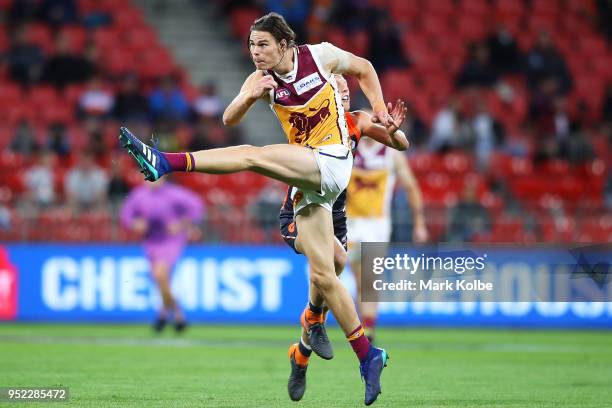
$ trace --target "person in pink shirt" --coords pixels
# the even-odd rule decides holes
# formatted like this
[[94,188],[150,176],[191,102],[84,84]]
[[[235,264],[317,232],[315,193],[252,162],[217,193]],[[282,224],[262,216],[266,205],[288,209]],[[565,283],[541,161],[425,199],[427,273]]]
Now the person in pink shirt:
[[170,274],[189,239],[196,237],[199,231],[195,226],[201,219],[203,214],[203,205],[199,197],[194,193],[187,189],[160,179],[153,183],[146,183],[132,190],[125,201],[121,210],[121,223],[126,228],[142,235],[144,251],[151,264],[151,271],[153,278],[159,289],[162,297],[163,305],[154,324],[155,332],[161,332],[166,325],[171,313],[174,320],[175,331],[181,332],[186,328],[187,324],[183,313],[171,292],[170,285]]

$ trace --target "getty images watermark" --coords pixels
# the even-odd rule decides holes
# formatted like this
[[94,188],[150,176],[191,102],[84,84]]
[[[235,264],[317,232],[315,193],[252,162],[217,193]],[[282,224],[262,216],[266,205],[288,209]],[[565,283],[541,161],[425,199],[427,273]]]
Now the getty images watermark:
[[611,270],[612,246],[608,244],[583,247],[567,247],[544,245],[527,247],[504,245],[492,245],[442,244],[425,247],[416,247],[410,244],[362,243],[361,261],[362,265],[361,286],[361,296],[364,301],[453,301],[545,302],[587,301],[606,302],[612,300]]

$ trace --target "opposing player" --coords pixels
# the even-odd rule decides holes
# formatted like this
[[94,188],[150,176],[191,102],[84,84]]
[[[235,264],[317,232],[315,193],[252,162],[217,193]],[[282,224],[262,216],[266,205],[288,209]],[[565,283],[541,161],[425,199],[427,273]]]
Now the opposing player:
[[254,103],[260,99],[267,101],[276,115],[290,143],[257,147],[246,145],[184,153],[163,153],[143,143],[125,128],[120,129],[120,142],[136,160],[148,180],[155,180],[172,171],[194,171],[217,174],[253,171],[297,187],[294,202],[296,221],[301,233],[301,249],[308,258],[310,279],[334,314],[360,362],[360,371],[365,383],[365,404],[369,405],[375,401],[380,393],[380,377],[389,357],[385,350],[371,346],[366,336],[349,293],[336,277],[333,263],[334,249],[333,226],[331,212],[333,203],[348,184],[352,167],[352,154],[349,146],[348,129],[333,73],[344,73],[356,77],[375,114],[373,119],[384,126],[393,126],[393,120],[384,101],[378,77],[370,62],[327,43],[296,46],[295,35],[282,16],[271,13],[256,20],[251,27],[248,42],[250,54],[256,69],[245,81],[239,93],[224,111],[223,120],[226,125],[234,125],[240,122]]
[[[361,242],[389,242],[392,226],[390,208],[396,180],[407,194],[413,217],[413,242],[418,244],[425,243],[429,237],[425,222],[421,192],[417,182],[404,156],[399,152],[386,146],[375,143],[370,139],[364,139],[355,152],[353,173],[347,190],[348,238],[349,256],[357,287],[358,304],[366,335],[373,342],[378,311],[378,305],[376,301],[376,291],[367,285],[362,288],[361,269]],[[368,301],[364,302],[362,297],[366,293]]]
[[[288,390],[290,398],[295,401],[301,400],[305,391],[307,368],[312,351],[324,359],[332,359],[333,351],[325,330],[326,307],[324,309],[324,299],[319,295],[317,287],[311,284],[308,304],[301,316],[302,334],[299,342],[290,346],[289,353],[291,372],[288,383]],[[402,101],[398,101],[391,113],[394,124],[387,128],[372,122],[371,115],[363,111],[350,112],[350,93],[346,80],[336,73],[335,77],[341,97],[353,153],[357,148],[362,136],[367,136],[373,140],[398,150],[405,150],[408,146],[408,142],[403,132],[398,129],[404,119],[406,110]],[[347,240],[346,195],[346,189],[333,204],[332,215],[335,239],[334,246],[334,263],[336,275],[340,275],[344,269],[347,258]],[[279,218],[281,234],[286,243],[297,253],[302,253],[300,239],[295,221],[293,201],[297,188],[290,186],[280,211]]]
[[156,332],[161,332],[171,317],[174,322],[174,327],[177,332],[182,332],[187,326],[185,317],[171,292],[170,285],[170,275],[173,268],[191,234],[195,230],[193,225],[202,218],[203,206],[199,197],[192,192],[182,187],[170,183],[166,183],[166,179],[160,179],[152,183],[138,187],[131,191],[121,209],[121,223],[127,228],[143,236],[144,240],[143,244],[145,253],[150,262],[152,276],[160,291],[163,304],[153,327]]

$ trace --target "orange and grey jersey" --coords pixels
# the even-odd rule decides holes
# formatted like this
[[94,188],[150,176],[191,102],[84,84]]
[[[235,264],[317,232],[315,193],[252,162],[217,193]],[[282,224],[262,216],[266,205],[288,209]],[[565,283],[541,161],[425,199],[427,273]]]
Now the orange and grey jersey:
[[354,156],[354,165],[351,179],[347,191],[347,214],[349,218],[385,218],[390,216],[390,207],[395,181],[395,176],[393,154],[393,149],[379,143],[373,144],[360,143]]
[[327,145],[342,144],[349,147],[349,135],[341,100],[333,74],[325,67],[329,64],[322,59],[327,57],[329,48],[344,52],[326,43],[314,45],[302,45],[294,48],[294,69],[285,75],[280,75],[270,70],[267,74],[272,75],[279,87],[270,91],[270,105],[277,117],[290,143],[304,146],[315,147]]

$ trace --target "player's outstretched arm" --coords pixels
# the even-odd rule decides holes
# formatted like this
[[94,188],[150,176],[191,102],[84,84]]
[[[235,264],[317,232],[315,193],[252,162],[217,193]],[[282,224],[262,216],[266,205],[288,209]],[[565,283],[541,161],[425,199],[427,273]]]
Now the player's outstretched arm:
[[232,101],[225,110],[223,116],[223,123],[228,126],[236,125],[242,120],[247,112],[257,100],[267,95],[270,89],[274,89],[277,85],[272,76],[266,75],[261,71],[257,70],[246,79],[241,88],[239,93]]
[[429,237],[425,221],[423,201],[421,191],[417,181],[404,155],[398,152],[394,152],[394,167],[398,180],[400,184],[406,192],[409,204],[412,211],[414,224],[413,233],[413,242],[418,243],[426,243]]
[[404,103],[398,100],[394,108],[389,102],[389,108],[393,121],[389,127],[384,127],[379,124],[372,121],[372,117],[368,112],[362,111],[355,112],[357,119],[357,125],[363,135],[367,136],[391,148],[402,151],[409,147],[409,143],[403,131],[399,129],[405,117],[406,109]]
[[355,76],[358,80],[360,87],[370,103],[374,114],[372,120],[386,127],[392,125],[393,120],[384,101],[381,85],[377,73],[369,60],[354,55],[354,54],[347,52],[348,58],[345,69],[340,68],[341,73],[345,73],[349,75]]

